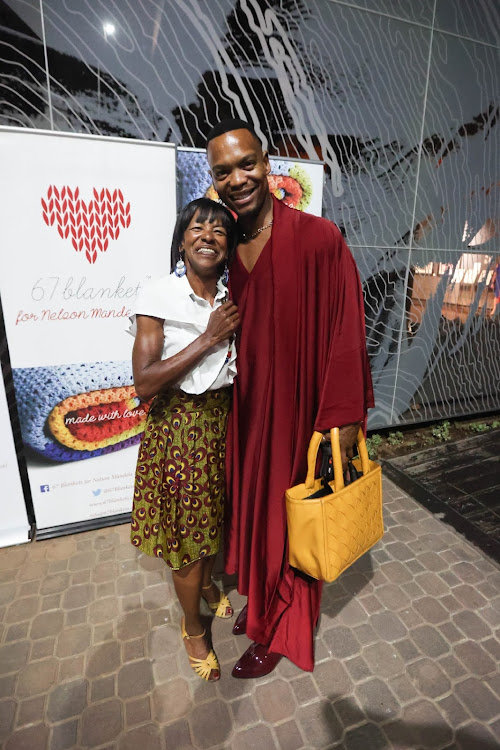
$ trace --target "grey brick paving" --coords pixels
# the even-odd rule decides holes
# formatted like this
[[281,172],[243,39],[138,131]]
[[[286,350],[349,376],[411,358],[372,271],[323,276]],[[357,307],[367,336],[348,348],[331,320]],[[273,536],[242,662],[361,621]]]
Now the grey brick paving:
[[[232,664],[249,644],[245,636],[233,637],[230,622],[212,620],[212,637],[222,665],[222,680],[216,684],[203,684],[189,669],[179,633],[179,612],[164,562],[141,555],[128,542],[128,527],[112,528],[0,550],[0,745],[7,750],[129,750],[333,750],[494,750],[500,746],[500,571],[497,565],[384,478],[386,533],[382,542],[336,582],[326,586],[316,644],[317,665],[313,674],[304,673],[283,659],[275,673],[258,681],[238,681],[229,676]],[[238,611],[245,601],[226,580],[226,589]]]

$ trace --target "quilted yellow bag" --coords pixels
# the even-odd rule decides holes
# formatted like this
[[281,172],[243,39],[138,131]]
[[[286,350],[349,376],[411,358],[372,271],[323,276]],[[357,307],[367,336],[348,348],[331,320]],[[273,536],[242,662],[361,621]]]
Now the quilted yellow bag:
[[322,488],[322,479],[315,479],[315,469],[318,450],[322,437],[322,433],[314,432],[308,450],[308,470],[305,483],[294,486],[286,491],[286,502],[290,564],[316,579],[331,582],[375,544],[383,536],[382,499],[382,481],[380,465],[369,459],[363,432],[360,428],[357,439],[359,458],[353,460],[356,470],[364,475],[349,485],[344,486],[338,427],[331,430],[331,437],[334,473],[334,480],[330,482],[331,494],[315,498],[309,497]]

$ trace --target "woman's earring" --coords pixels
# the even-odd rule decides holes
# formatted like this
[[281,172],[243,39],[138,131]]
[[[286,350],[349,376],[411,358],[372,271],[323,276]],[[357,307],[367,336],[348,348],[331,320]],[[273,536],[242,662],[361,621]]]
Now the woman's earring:
[[175,275],[180,278],[186,274],[186,267],[184,261],[182,257],[180,257],[176,264],[174,271]]
[[221,277],[222,283],[226,286],[228,285],[229,277],[229,272],[227,264],[226,264],[222,273]]

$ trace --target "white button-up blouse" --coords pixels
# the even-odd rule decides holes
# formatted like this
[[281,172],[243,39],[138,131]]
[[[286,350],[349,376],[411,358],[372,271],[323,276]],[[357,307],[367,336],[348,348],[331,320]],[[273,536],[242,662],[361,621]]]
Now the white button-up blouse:
[[[147,283],[139,293],[130,318],[131,323],[128,332],[135,337],[137,330],[136,315],[143,315],[164,319],[164,343],[161,359],[166,359],[176,354],[187,346],[206,330],[211,313],[227,299],[227,289],[219,279],[217,283],[217,290],[213,306],[206,300],[197,296],[192,289],[186,275],[179,278],[174,273]],[[187,393],[197,394],[231,385],[236,374],[236,353],[234,341],[226,340],[215,346],[184,376],[173,386]]]

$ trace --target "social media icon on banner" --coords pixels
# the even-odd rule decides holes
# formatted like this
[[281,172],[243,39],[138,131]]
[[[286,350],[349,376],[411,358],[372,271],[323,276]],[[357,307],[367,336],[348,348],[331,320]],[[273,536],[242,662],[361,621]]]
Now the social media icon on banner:
[[96,497],[100,495],[101,491],[101,489],[97,489],[92,491],[94,496],[96,496]]
[[50,487],[47,483],[46,485],[41,485],[40,488],[41,493],[46,493],[50,491]]

